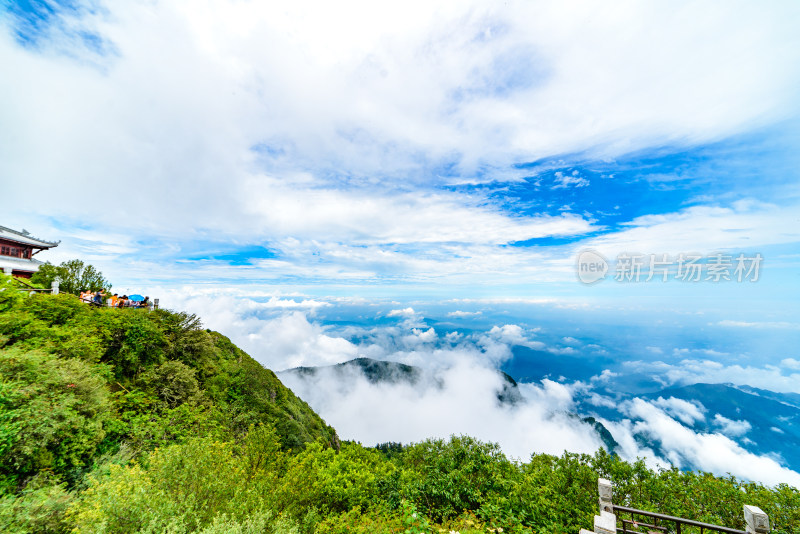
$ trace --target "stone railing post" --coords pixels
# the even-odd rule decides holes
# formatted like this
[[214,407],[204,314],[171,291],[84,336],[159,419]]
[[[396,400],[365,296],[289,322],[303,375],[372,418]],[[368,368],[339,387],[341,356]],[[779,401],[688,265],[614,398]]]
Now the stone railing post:
[[58,295],[59,293],[59,284],[60,282],[58,278],[57,278],[52,281],[51,286],[51,294],[54,295]]
[[613,497],[613,491],[611,482],[609,480],[602,478],[598,478],[599,507],[600,511],[604,511],[613,513],[613,505],[612,501]]
[[613,491],[611,481],[599,477],[598,482],[599,506],[600,515],[594,515],[594,528],[592,532],[581,528],[580,534],[616,534],[617,530],[616,525],[616,517],[613,511]]
[[764,534],[770,532],[769,521],[767,514],[763,512],[760,508],[756,506],[744,505],[744,514],[746,525],[746,531],[749,534]]

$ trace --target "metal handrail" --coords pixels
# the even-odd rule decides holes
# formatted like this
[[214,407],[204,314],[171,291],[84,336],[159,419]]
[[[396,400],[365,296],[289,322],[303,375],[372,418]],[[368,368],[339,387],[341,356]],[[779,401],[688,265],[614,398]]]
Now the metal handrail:
[[[693,520],[652,512],[622,506],[614,505],[613,508],[616,513],[618,511],[627,513],[641,515],[675,523],[676,527],[676,534],[681,534],[681,525],[693,526],[701,528],[701,534],[707,529],[717,532],[728,534],[747,534],[747,532],[740,530]],[[627,521],[623,520],[623,528],[616,528],[620,532],[635,532],[627,530]]]

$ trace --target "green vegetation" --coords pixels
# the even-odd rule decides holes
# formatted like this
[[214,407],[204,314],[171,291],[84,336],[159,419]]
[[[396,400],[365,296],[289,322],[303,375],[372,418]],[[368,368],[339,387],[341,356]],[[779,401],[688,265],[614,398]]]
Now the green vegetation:
[[742,504],[755,504],[767,512],[777,533],[800,532],[800,491],[785,485],[776,488],[703,473],[648,469],[643,462],[628,463],[602,450],[593,455],[533,455],[527,462],[510,461],[495,445],[462,436],[407,445],[392,443],[370,448],[351,442],[340,443],[334,431],[275,377],[222,335],[203,329],[196,317],[183,313],[89,307],[71,295],[24,295],[0,277],[0,532],[156,532],[340,534],[363,533],[573,533],[590,526],[597,507],[597,477],[603,476],[615,481],[615,503],[742,528]]
[[39,270],[32,276],[31,281],[48,289],[57,277],[60,281],[59,291],[78,295],[82,291],[89,290],[93,292],[110,289],[111,285],[93,265],[85,265],[83,261],[76,259],[62,262],[58,267],[47,262],[40,266]]

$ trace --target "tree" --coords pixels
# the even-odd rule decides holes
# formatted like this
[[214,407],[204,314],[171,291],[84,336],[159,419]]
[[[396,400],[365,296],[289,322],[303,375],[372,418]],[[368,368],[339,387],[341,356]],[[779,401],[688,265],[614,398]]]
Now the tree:
[[42,265],[32,277],[32,282],[48,286],[58,277],[60,281],[60,291],[77,295],[82,291],[88,290],[92,291],[109,290],[112,286],[103,276],[101,272],[91,265],[86,265],[83,261],[75,259],[63,262],[57,266],[53,265],[48,262]]

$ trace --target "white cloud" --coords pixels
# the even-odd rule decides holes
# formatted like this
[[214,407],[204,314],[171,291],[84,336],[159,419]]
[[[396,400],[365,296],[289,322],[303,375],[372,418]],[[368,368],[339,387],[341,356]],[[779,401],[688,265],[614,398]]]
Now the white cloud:
[[498,442],[508,455],[525,460],[534,452],[560,454],[565,450],[577,452],[593,452],[602,445],[591,427],[564,415],[572,406],[572,394],[569,387],[545,380],[541,386],[521,384],[521,392],[529,402],[514,406],[498,405],[496,393],[503,383],[500,375],[482,364],[474,350],[461,348],[445,354],[435,351],[405,355],[395,354],[392,358],[414,363],[430,370],[433,360],[443,358],[452,364],[438,371],[439,385],[434,385],[428,380],[417,386],[406,384],[371,384],[361,375],[347,377],[345,386],[323,373],[312,379],[282,374],[281,379],[320,413],[325,420],[336,428],[342,438],[355,439],[369,445],[387,441],[409,442],[464,433],[486,441]]
[[461,333],[456,331],[453,331],[446,334],[445,337],[446,340],[451,343],[456,343],[464,337],[465,336]]
[[429,343],[438,340],[438,336],[433,327],[426,330],[416,328],[412,329],[413,336],[421,342],[425,343]]
[[747,420],[731,420],[719,414],[715,414],[713,421],[714,424],[720,427],[720,431],[727,436],[734,438],[743,436],[752,429],[752,425]]
[[657,441],[671,463],[679,467],[690,465],[722,475],[728,473],[738,477],[763,482],[770,485],[785,483],[796,486],[800,486],[800,474],[782,466],[772,458],[749,453],[729,438],[721,434],[703,434],[694,432],[673,419],[657,406],[638,398],[625,405],[631,420],[627,425],[621,424],[613,425],[615,439],[625,444],[626,455],[652,454],[652,450],[640,450],[632,436],[638,433]]
[[[409,193],[388,195],[366,191],[344,191],[336,189],[310,188],[295,185],[276,178],[253,177],[241,185],[242,204],[252,216],[261,231],[327,241],[346,240],[358,244],[399,243],[455,243],[500,244],[540,237],[578,235],[590,232],[593,228],[587,220],[571,214],[517,218],[512,218],[476,205],[469,198],[454,194]],[[305,206],[314,206],[299,217]]]
[[600,374],[601,375],[593,376],[591,379],[592,382],[607,383],[611,381],[612,379],[620,376],[619,373],[614,372],[608,369],[604,369]]
[[195,313],[202,317],[206,326],[223,333],[268,369],[279,370],[295,367],[334,364],[358,357],[358,347],[341,337],[328,335],[327,329],[318,323],[309,321],[307,313],[320,305],[316,301],[308,302],[304,312],[297,309],[300,305],[296,301],[272,298],[266,302],[257,302],[247,298],[183,293],[177,292],[167,296],[173,307]]
[[706,410],[702,403],[695,401],[691,402],[673,397],[666,398],[660,397],[651,403],[687,425],[691,426],[696,422],[704,421],[705,417],[704,413]]
[[554,184],[550,189],[561,189],[571,187],[579,188],[588,186],[591,183],[586,179],[579,176],[578,171],[574,171],[571,175],[566,175],[560,171],[556,171],[555,176]]
[[667,254],[674,257],[681,253],[688,254],[693,253],[708,254],[722,250],[743,251],[770,245],[793,243],[800,241],[800,229],[787,227],[786,223],[800,208],[796,205],[783,207],[742,203],[729,207],[695,206],[677,212],[639,217],[626,224],[626,229],[594,238],[577,246],[575,250],[588,247],[596,250],[608,258],[615,258],[619,253]]
[[588,401],[591,404],[595,406],[616,409],[618,406],[618,401],[610,397],[598,394],[596,392],[592,392],[589,396]]
[[502,326],[494,326],[488,333],[487,337],[512,346],[516,345],[541,350],[547,347],[543,342],[530,339],[524,329],[518,325],[514,324],[507,324]]
[[458,310],[446,313],[448,317],[463,318],[480,316],[483,313],[479,311],[473,312]]
[[782,367],[796,371],[800,371],[800,360],[792,358],[786,358],[781,361],[781,367]]
[[415,317],[418,315],[413,308],[409,307],[404,309],[395,309],[388,312],[386,316],[389,317],[403,317],[408,318]]

